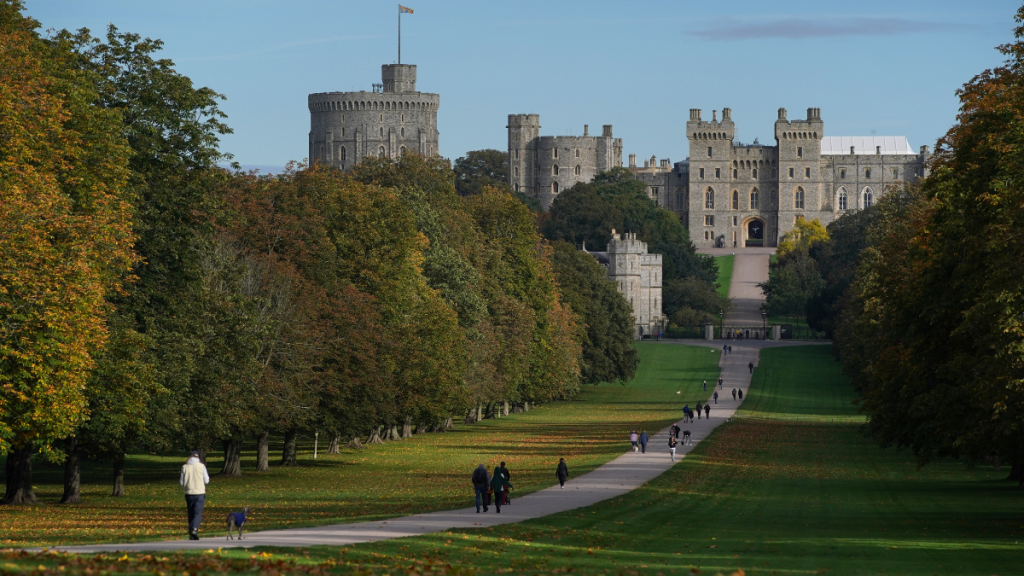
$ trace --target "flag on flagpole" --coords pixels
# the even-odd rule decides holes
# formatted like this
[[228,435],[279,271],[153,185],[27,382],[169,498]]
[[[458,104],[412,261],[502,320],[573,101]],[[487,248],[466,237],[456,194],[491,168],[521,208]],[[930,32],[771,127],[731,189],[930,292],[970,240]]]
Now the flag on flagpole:
[[414,13],[413,9],[400,5],[399,4],[400,13],[406,13],[410,14]]

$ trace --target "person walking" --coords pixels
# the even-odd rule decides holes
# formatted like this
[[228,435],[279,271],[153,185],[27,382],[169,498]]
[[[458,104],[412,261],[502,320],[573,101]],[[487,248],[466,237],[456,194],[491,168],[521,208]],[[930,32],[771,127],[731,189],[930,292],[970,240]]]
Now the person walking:
[[718,394],[717,390],[713,395],[714,403],[717,404]]
[[559,481],[562,488],[564,488],[564,485],[568,478],[568,472],[567,465],[564,458],[560,458],[560,461],[556,469],[556,476]]
[[696,411],[698,419],[702,418],[701,417],[701,414],[702,408],[701,404],[698,400],[696,407]]
[[738,392],[738,397],[741,402],[743,398],[743,393],[742,389],[739,389]]
[[672,461],[674,461],[675,457],[677,442],[676,436],[673,434],[669,436],[668,444]]
[[737,389],[735,388],[733,389],[732,390],[732,395],[734,399],[734,402],[737,398]]
[[730,344],[728,347],[728,352],[730,356],[732,353],[732,347]]
[[723,355],[726,355],[728,352],[728,346],[724,344],[723,345]]
[[749,370],[752,375],[753,368],[754,366],[752,362],[751,361],[748,365]]
[[487,494],[490,478],[487,470],[483,463],[480,463],[473,473],[471,479],[474,486],[477,513],[481,513],[481,504],[483,507],[483,512],[488,512],[488,507]]
[[206,486],[210,480],[208,472],[205,466],[200,460],[198,451],[193,450],[181,470],[179,483],[183,488],[186,502],[189,531],[189,540],[199,540],[198,532],[202,519],[202,514],[205,503]]
[[703,391],[706,391],[707,387],[706,389],[706,380],[704,380],[703,383]]
[[709,419],[710,405],[705,404],[704,406],[705,416],[706,419]]
[[504,501],[507,491],[511,490],[512,486],[504,477],[500,472],[500,467],[495,467],[494,473],[491,479],[490,485],[494,495],[494,504],[496,508],[496,512],[500,514],[501,503]]
[[688,421],[692,422],[692,411],[689,407],[688,404],[684,406],[683,410],[684,418],[684,423],[687,423]]
[[723,388],[723,379],[721,376],[718,380],[718,384],[719,390],[722,390]]
[[634,452],[638,450],[638,445],[639,437],[635,430],[632,430],[629,437],[630,443],[631,441],[632,448]]
[[[499,470],[507,482],[510,481],[511,476],[509,471],[506,467],[506,464],[503,460],[500,464]],[[501,503],[504,505],[510,504],[510,498],[508,493],[506,491],[505,496],[505,500]]]
[[649,441],[649,437],[645,430],[643,430],[639,437],[639,441],[641,446],[641,452],[645,454],[646,452],[646,447]]
[[678,425],[678,423],[674,423],[670,429],[670,435],[675,437],[678,438],[681,432],[681,428]]

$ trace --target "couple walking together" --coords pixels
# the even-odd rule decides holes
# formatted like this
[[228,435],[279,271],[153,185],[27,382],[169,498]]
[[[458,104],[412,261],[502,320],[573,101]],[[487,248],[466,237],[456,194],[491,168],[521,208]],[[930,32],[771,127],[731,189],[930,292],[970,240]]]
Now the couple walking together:
[[483,512],[487,512],[492,501],[492,496],[497,513],[500,513],[501,504],[508,504],[508,494],[513,487],[510,483],[510,473],[505,466],[505,462],[501,462],[500,466],[495,467],[493,475],[489,474],[484,464],[480,463],[471,476],[475,489],[477,513],[481,513],[481,504],[483,508]]

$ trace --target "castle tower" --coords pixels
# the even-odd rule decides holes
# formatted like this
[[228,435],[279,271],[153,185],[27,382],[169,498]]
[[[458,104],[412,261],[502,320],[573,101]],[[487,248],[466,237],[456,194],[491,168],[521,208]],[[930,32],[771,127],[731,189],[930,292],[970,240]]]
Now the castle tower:
[[374,85],[372,91],[315,93],[308,96],[308,105],[311,116],[311,126],[309,134],[309,160],[346,170],[367,157],[398,157],[408,151],[413,151],[425,156],[439,155],[439,134],[437,128],[437,111],[439,107],[439,94],[416,92],[417,69],[415,65],[391,64],[382,66],[381,83]]
[[793,228],[797,219],[804,217],[810,220],[819,217],[817,213],[828,203],[830,194],[824,189],[824,175],[821,160],[821,141],[824,135],[820,108],[808,108],[806,120],[788,120],[786,108],[780,108],[774,129],[778,152],[778,195],[776,208],[778,216],[777,230],[780,234]]
[[691,109],[686,126],[690,157],[689,164],[689,212],[691,221],[698,220],[691,228],[690,236],[695,239],[707,237],[709,240],[700,240],[703,246],[705,242],[726,243],[728,222],[718,213],[730,205],[733,151],[733,140],[735,136],[735,126],[731,118],[731,109],[723,108],[721,121],[717,117],[717,111],[713,111],[711,121],[702,120],[701,109]]
[[538,114],[509,114],[508,122],[509,185],[517,192],[521,192],[530,197],[537,197],[535,168],[536,166],[536,153],[537,141],[539,137],[540,123]]
[[662,254],[648,254],[646,243],[637,239],[636,233],[617,234],[613,229],[607,250],[608,267],[606,272],[607,278],[615,284],[617,289],[631,306],[637,337],[652,336],[663,329],[665,321],[662,315]]

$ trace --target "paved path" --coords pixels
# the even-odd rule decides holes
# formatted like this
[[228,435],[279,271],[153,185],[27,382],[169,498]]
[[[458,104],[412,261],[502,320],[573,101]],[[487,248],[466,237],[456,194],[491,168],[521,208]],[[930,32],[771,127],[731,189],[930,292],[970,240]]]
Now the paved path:
[[775,248],[759,248],[729,249],[700,249],[699,253],[719,256],[735,254],[732,279],[730,284],[729,297],[732,302],[732,308],[723,321],[726,326],[758,327],[763,324],[760,307],[764,300],[763,294],[756,284],[765,282],[768,277],[770,255],[775,252]]
[[[652,435],[647,454],[628,452],[588,474],[568,480],[564,488],[555,486],[515,499],[498,514],[492,509],[487,513],[476,513],[475,507],[416,515],[383,521],[340,524],[320,527],[262,531],[248,534],[243,541],[225,539],[220,518],[206,518],[205,533],[214,535],[195,541],[181,540],[142,543],[64,547],[57,549],[76,552],[167,551],[226,547],[342,545],[418,535],[458,528],[486,527],[518,522],[590,505],[627,493],[661,474],[678,462],[721,423],[733,416],[740,403],[732,399],[731,390],[737,388],[747,393],[751,376],[748,364],[758,365],[759,349],[794,344],[770,341],[743,340],[731,342],[734,353],[720,357],[724,385],[717,405],[713,401],[714,382],[709,382],[708,399],[712,406],[710,419],[704,418],[690,424],[679,423],[683,429],[691,432],[693,445],[678,446],[676,462],[671,461],[667,448],[668,428]],[[768,255],[774,249],[746,249],[737,253],[729,295],[738,303],[728,320],[756,314],[756,323],[760,323],[760,292],[755,285],[767,278]],[[466,496],[468,503],[472,498],[472,490],[467,479]],[[659,345],[676,346],[680,343],[665,341]],[[624,437],[623,446],[629,446]]]

